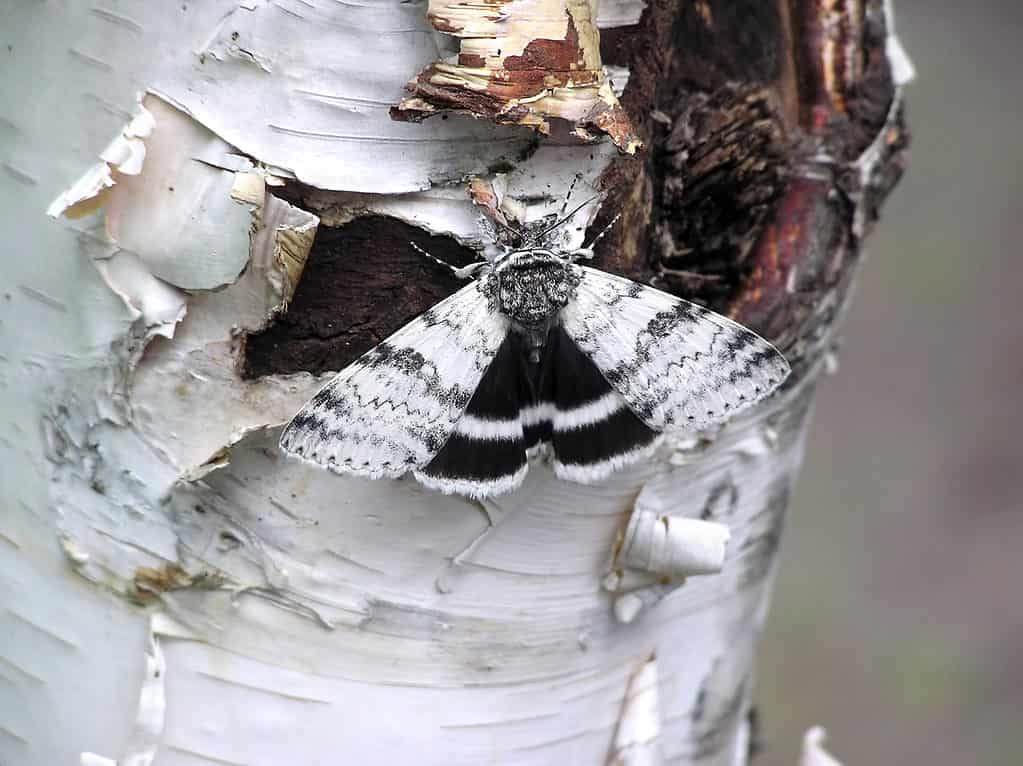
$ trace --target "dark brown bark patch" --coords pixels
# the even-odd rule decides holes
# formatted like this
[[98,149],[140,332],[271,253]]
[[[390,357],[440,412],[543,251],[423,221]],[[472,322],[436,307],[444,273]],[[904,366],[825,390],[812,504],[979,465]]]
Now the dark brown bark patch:
[[796,109],[788,104],[795,92],[785,3],[653,0],[637,26],[601,36],[604,60],[630,68],[631,76],[622,102],[650,150],[641,161],[619,158],[602,178],[610,197],[606,209],[623,211],[624,224],[601,251],[611,269],[722,311],[743,291],[753,270],[749,256],[798,159],[794,139]]
[[787,47],[784,43],[784,26],[779,5],[761,0],[697,0],[680,3],[674,33],[675,54],[673,79],[691,89],[713,91],[730,82],[769,84],[778,81],[782,71],[782,60],[787,54]]
[[[821,338],[848,283],[861,238],[904,167],[907,138],[902,121],[887,127],[894,91],[885,50],[886,31],[882,0],[776,0],[651,0],[637,26],[602,36],[603,60],[630,68],[631,76],[622,102],[650,151],[640,160],[621,158],[602,177],[609,196],[604,208],[621,212],[625,225],[604,243],[602,266],[658,286],[732,316],[779,343],[793,363],[820,350],[814,339]],[[881,134],[882,155],[868,180],[852,164]]]
[[683,107],[656,145],[658,154],[654,160],[662,178],[655,188],[650,258],[658,286],[710,305],[720,305],[731,298],[749,274],[748,258],[766,219],[785,187],[790,171],[791,150],[769,92],[761,87],[724,85],[710,94],[697,93],[682,99]]
[[437,257],[458,267],[475,261],[478,254],[447,237],[434,236],[398,220],[380,216],[360,217],[341,227],[320,227],[289,310],[262,331],[246,336],[241,364],[242,377],[251,378],[269,374],[338,371],[415,317],[466,284],[442,266],[427,259],[410,246],[411,241]]
[[826,180],[798,178],[791,182],[760,237],[750,259],[750,269],[745,288],[736,296],[729,307],[731,315],[739,321],[757,329],[785,349],[792,363],[796,363],[812,337],[833,319],[834,301],[823,301],[823,297],[844,285],[857,252],[849,236],[848,220],[851,209],[847,201],[832,192],[832,185]]
[[484,67],[486,63],[485,58],[477,54],[462,52],[464,53],[459,53],[458,60],[459,65],[469,67],[476,67],[474,68]]

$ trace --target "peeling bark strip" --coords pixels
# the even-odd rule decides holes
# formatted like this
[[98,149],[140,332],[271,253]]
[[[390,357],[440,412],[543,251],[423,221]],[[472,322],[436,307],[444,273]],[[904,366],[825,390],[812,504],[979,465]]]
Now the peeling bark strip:
[[565,120],[572,124],[572,133],[584,141],[596,140],[601,133],[607,134],[621,151],[632,155],[641,145],[602,68],[593,3],[588,0],[529,0],[512,4],[503,2],[469,3],[462,0],[431,0],[427,16],[436,29],[461,38],[457,61],[436,61],[409,82],[407,88],[413,95],[390,111],[394,120],[417,121],[447,110],[501,123],[529,126],[546,135],[551,132],[551,117]]

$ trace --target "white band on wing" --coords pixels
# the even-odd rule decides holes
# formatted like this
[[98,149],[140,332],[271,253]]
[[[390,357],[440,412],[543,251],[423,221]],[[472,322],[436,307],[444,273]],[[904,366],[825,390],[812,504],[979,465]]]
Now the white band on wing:
[[614,391],[608,391],[604,396],[568,411],[560,409],[550,402],[539,403],[522,409],[517,419],[488,419],[464,413],[455,426],[455,432],[467,437],[483,441],[497,441],[516,440],[522,438],[524,428],[550,422],[554,430],[563,432],[581,428],[604,421],[626,406],[624,399]]
[[469,414],[463,414],[456,424],[455,432],[469,438],[484,441],[520,440],[523,436],[523,424],[519,418],[503,420],[494,420],[482,418]]
[[586,404],[570,410],[556,410],[552,419],[554,431],[566,431],[585,427],[605,420],[620,410],[625,406],[625,400],[616,392],[612,390],[599,398]]

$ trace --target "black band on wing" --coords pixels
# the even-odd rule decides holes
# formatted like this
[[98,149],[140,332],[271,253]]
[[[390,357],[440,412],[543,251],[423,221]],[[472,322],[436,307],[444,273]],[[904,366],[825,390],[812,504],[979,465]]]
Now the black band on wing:
[[[617,468],[642,458],[658,439],[660,435],[648,427],[632,412],[623,398],[613,395],[612,399],[618,399],[618,408],[599,419],[572,427],[554,422],[552,444],[557,472],[575,480],[590,481],[602,478]],[[584,412],[582,408],[607,398],[614,391],[595,364],[575,343],[559,324],[551,333],[552,352],[549,356],[554,367],[554,397],[559,413]]]
[[421,472],[429,476],[470,481],[489,482],[512,476],[522,469],[526,463],[525,447],[522,440],[479,440],[455,432],[442,449]]
[[484,375],[465,410],[465,414],[485,419],[496,420],[505,420],[516,419],[524,402],[529,401],[531,394],[527,379],[529,374],[527,356],[521,336],[514,332],[509,332]]
[[543,400],[555,402],[560,410],[571,410],[600,399],[612,390],[610,385],[593,362],[589,358],[567,334],[560,324],[551,329],[548,337],[547,352],[545,359],[547,369],[544,371],[541,394]]
[[[517,437],[487,439],[460,432],[457,422],[455,431],[437,454],[419,473],[434,480],[433,484],[442,489],[457,484],[459,488],[478,486],[478,492],[465,494],[493,494],[492,488],[510,489],[520,482],[526,465],[526,444],[521,431]],[[463,415],[480,421],[502,423],[517,422],[523,401],[528,399],[527,360],[522,348],[521,338],[512,331],[505,339],[482,378]]]
[[653,443],[659,435],[644,424],[627,408],[623,408],[605,420],[573,430],[554,431],[553,448],[558,461],[563,465],[583,466],[600,464],[620,456],[625,457]]

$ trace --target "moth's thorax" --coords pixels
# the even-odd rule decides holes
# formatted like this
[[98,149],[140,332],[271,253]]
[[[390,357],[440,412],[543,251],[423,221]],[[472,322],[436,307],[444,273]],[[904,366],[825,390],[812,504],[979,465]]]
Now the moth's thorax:
[[550,321],[572,298],[581,278],[580,270],[567,259],[546,248],[515,251],[502,258],[492,272],[487,276],[484,288],[501,312],[516,322],[527,327],[540,325]]

